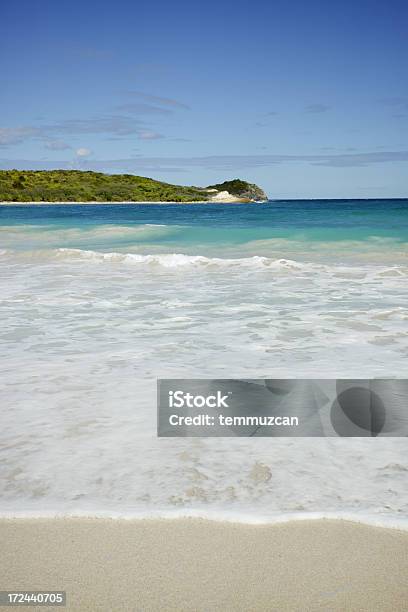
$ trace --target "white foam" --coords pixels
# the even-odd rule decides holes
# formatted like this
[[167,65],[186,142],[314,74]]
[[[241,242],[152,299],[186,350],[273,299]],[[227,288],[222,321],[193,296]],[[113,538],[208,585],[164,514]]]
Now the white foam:
[[189,255],[180,253],[160,254],[151,254],[145,255],[133,253],[103,252],[97,252],[90,250],[60,248],[55,252],[55,256],[61,256],[69,258],[75,258],[96,261],[106,261],[153,265],[158,265],[167,268],[174,268],[187,266],[210,267],[208,266],[227,267],[237,266],[267,268],[281,268],[287,270],[301,270],[307,268],[309,265],[282,258],[278,259],[273,259],[265,257],[255,256],[244,258],[230,258],[208,257],[197,255]]
[[169,520],[200,519],[215,522],[222,522],[247,525],[277,525],[297,521],[330,520],[339,520],[383,528],[393,529],[408,531],[408,518],[399,519],[382,515],[366,515],[359,513],[330,512],[290,513],[284,513],[273,515],[249,512],[247,514],[228,511],[194,510],[187,511],[171,510],[153,510],[149,512],[132,512],[90,511],[70,512],[54,510],[49,510],[41,512],[29,511],[0,512],[0,519],[106,519],[131,521],[138,520]]
[[403,266],[392,264],[332,265],[266,257],[225,258],[183,254],[141,254],[72,249],[51,249],[32,253],[8,251],[0,260],[1,288],[0,303],[2,355],[0,397],[3,421],[0,434],[5,459],[0,466],[0,509],[9,517],[23,511],[39,517],[51,511],[60,516],[199,516],[248,522],[305,516],[353,517],[398,525],[408,516],[408,440],[403,438],[361,439],[157,439],[156,434],[156,378],[246,378],[406,376],[408,287]]
[[367,264],[363,266],[336,264],[329,264],[298,261],[285,258],[272,258],[258,255],[247,257],[208,257],[200,255],[191,255],[183,253],[168,253],[146,254],[123,252],[106,252],[87,249],[69,248],[62,247],[57,249],[28,251],[17,251],[6,249],[0,250],[0,257],[18,261],[32,260],[43,261],[62,260],[101,263],[145,265],[154,268],[174,269],[191,267],[201,269],[241,268],[267,270],[296,275],[302,274],[306,276],[320,274],[330,275],[341,280],[359,281],[366,279],[381,279],[406,278],[408,274],[408,267],[401,265],[379,265]]

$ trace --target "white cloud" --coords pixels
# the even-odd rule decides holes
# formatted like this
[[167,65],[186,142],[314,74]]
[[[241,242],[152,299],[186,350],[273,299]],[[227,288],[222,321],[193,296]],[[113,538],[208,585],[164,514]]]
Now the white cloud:
[[86,157],[90,155],[91,154],[91,150],[87,148],[83,147],[81,147],[76,150],[76,155],[79,157]]

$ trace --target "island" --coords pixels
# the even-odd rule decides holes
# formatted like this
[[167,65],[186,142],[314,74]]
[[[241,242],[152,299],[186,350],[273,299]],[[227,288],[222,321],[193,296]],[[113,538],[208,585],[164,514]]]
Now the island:
[[165,202],[184,203],[207,202],[256,202],[265,201],[269,198],[259,186],[237,179],[202,187],[174,185],[149,178],[130,174],[107,174],[99,172],[78,170],[0,170],[0,202],[43,203],[63,203],[67,202],[100,203],[122,202],[131,203]]

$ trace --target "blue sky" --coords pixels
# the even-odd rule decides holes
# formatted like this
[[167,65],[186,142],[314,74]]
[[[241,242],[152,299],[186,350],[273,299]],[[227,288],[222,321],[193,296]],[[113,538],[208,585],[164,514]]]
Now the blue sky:
[[116,172],[129,172],[178,183],[202,185],[238,177],[258,183],[274,198],[353,197],[408,197],[408,5],[404,0],[377,1],[257,0],[250,1],[103,1],[7,0],[0,12],[0,65],[2,86],[0,124],[0,168],[80,168]]

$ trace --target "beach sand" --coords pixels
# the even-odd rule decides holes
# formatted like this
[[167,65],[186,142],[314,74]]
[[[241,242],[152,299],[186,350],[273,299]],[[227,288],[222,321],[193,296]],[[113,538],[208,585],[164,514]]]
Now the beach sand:
[[75,518],[37,519],[1,519],[0,524],[1,558],[0,589],[63,590],[67,592],[67,610],[84,611],[175,611],[179,612],[276,611],[396,611],[408,610],[408,532],[337,520],[317,520],[295,521],[273,525],[249,525],[192,519],[155,520],[89,519]]

